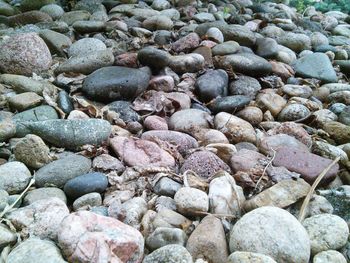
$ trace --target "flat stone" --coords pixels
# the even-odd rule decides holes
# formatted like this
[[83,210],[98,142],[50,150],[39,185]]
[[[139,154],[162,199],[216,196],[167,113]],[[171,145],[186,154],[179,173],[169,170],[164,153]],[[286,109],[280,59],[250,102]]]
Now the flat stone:
[[86,55],[92,52],[101,51],[106,50],[107,48],[105,44],[100,40],[95,38],[82,38],[71,45],[68,50],[68,56],[70,57],[77,56]]
[[143,261],[143,263],[161,263],[165,262],[170,263],[176,263],[180,262],[183,263],[193,263],[192,257],[190,253],[183,246],[174,244],[172,245],[167,245],[160,248],[154,251],[150,254],[145,257]]
[[7,191],[10,194],[17,194],[22,192],[27,186],[31,178],[31,174],[27,167],[22,163],[17,161],[13,161],[15,162],[8,162],[0,166],[0,189]]
[[61,200],[65,203],[67,203],[67,199],[65,194],[61,189],[53,187],[42,187],[44,188],[39,188],[32,190],[28,192],[27,193],[23,199],[23,205],[26,206],[31,204],[39,200],[43,200],[51,198],[57,198]]
[[47,29],[39,32],[39,36],[43,39],[50,50],[51,54],[56,54],[65,58],[66,54],[64,50],[68,48],[72,45],[72,42],[70,38],[63,34],[52,30]]
[[347,261],[345,257],[339,252],[335,250],[328,250],[319,253],[315,255],[313,259],[313,263],[346,263]]
[[278,263],[270,257],[263,254],[258,253],[246,252],[237,251],[233,253],[228,257],[227,263],[249,263],[253,262],[266,263]]
[[[318,176],[326,167],[332,163],[332,160],[321,157],[317,155],[304,150],[293,147],[281,147],[276,150],[276,154],[273,163],[276,166],[284,166],[289,170],[293,172],[299,173],[307,182],[311,184],[315,181]],[[334,180],[339,168],[339,164],[335,164],[327,173],[320,183],[324,185]]]
[[146,240],[146,246],[152,251],[164,246],[174,244],[185,246],[185,245],[187,241],[187,236],[183,230],[175,228],[158,227]]
[[174,199],[176,203],[177,210],[182,214],[190,216],[194,216],[198,214],[197,212],[207,212],[209,209],[209,199],[206,193],[198,189],[189,187],[183,187],[177,191],[174,197]]
[[91,210],[92,207],[98,207],[102,205],[102,198],[100,193],[99,193],[94,192],[90,193],[83,195],[75,200],[73,203],[73,207],[74,211],[85,210]]
[[12,97],[8,100],[8,102],[11,108],[18,111],[23,111],[34,107],[39,106],[44,99],[40,96],[33,92],[24,92],[26,93],[19,94]]

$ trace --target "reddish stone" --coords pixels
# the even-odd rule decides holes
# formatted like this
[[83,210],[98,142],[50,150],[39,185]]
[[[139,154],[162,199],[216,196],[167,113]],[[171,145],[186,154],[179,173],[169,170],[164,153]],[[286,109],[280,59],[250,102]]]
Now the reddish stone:
[[168,126],[166,120],[158,116],[152,115],[153,116],[148,116],[144,121],[144,127],[148,130],[168,130]]
[[119,55],[115,57],[115,60],[114,65],[117,66],[121,66],[134,68],[138,68],[138,66],[137,53],[125,53],[120,55]]
[[211,67],[213,66],[212,51],[210,47],[205,46],[201,46],[194,50],[193,53],[195,53],[199,54],[203,56],[205,61],[205,65]]
[[246,149],[242,149],[233,155],[230,160],[230,166],[233,171],[234,172],[243,171],[247,171],[250,169],[263,165],[263,161],[267,162],[267,157],[262,154],[258,152]]
[[86,263],[90,262],[99,263],[103,263],[107,262],[116,263],[126,262],[133,263],[141,263],[143,255],[144,240],[142,234],[137,230],[123,223],[116,219],[99,215],[88,211],[80,211],[69,215],[61,223],[58,237],[58,241],[63,253],[69,262],[75,262]]
[[181,38],[175,42],[171,45],[171,49],[177,53],[182,52],[190,51],[195,48],[198,47],[201,41],[201,40],[197,33],[191,33]]
[[149,88],[152,89],[159,91],[169,92],[173,91],[175,86],[174,79],[170,76],[157,76],[153,78],[152,78],[149,83]]
[[[301,174],[302,178],[306,180],[310,184],[314,183],[314,182],[319,175],[326,167],[332,163],[332,160],[324,158],[306,151],[299,148],[291,147],[281,147],[277,149],[275,157],[273,161],[273,165],[278,166],[284,166],[289,170]],[[325,185],[335,179],[336,176],[339,169],[339,165],[335,164],[327,173],[321,182],[321,185]]]

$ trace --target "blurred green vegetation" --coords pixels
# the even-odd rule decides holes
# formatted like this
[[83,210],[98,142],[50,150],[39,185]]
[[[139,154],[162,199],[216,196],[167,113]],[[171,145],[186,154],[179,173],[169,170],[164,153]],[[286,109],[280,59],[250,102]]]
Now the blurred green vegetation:
[[294,7],[296,7],[299,12],[303,12],[306,8],[310,6],[315,6],[316,10],[324,12],[333,11],[339,11],[350,14],[350,0],[322,0],[318,1],[312,0],[290,0],[290,5]]

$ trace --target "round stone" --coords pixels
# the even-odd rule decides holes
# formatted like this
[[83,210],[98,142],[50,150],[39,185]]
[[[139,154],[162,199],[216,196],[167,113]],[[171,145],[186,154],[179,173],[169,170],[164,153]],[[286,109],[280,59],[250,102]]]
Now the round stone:
[[85,55],[92,53],[90,52],[102,51],[107,49],[105,44],[100,40],[96,38],[83,38],[73,43],[68,50],[68,55],[69,57]]
[[196,215],[199,214],[195,212],[207,212],[209,208],[209,199],[206,193],[198,189],[189,187],[183,187],[177,191],[174,197],[174,199],[176,203],[177,210],[182,214],[187,215]]
[[163,262],[172,263],[193,263],[192,257],[190,253],[183,246],[179,245],[167,245],[156,250],[144,258],[143,263],[165,263]]
[[15,162],[9,162],[4,164],[0,166],[0,189],[7,191],[10,194],[15,194],[20,193],[25,189],[29,182],[31,178],[31,174],[27,167],[22,163],[17,161],[13,161]]

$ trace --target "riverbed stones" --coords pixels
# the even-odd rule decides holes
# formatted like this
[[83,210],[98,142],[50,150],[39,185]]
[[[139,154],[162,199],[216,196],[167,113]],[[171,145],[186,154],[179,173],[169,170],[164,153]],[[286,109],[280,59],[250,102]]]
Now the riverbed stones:
[[176,205],[177,210],[182,214],[191,216],[192,215],[197,215],[197,213],[206,212],[208,211],[209,207],[209,201],[208,197],[206,193],[198,189],[189,187],[183,187],[177,191],[174,197],[174,198]]
[[7,191],[10,194],[17,194],[22,192],[26,187],[30,181],[31,177],[31,174],[27,167],[22,163],[17,161],[13,161],[15,162],[9,162],[4,164],[0,166],[0,189]]

